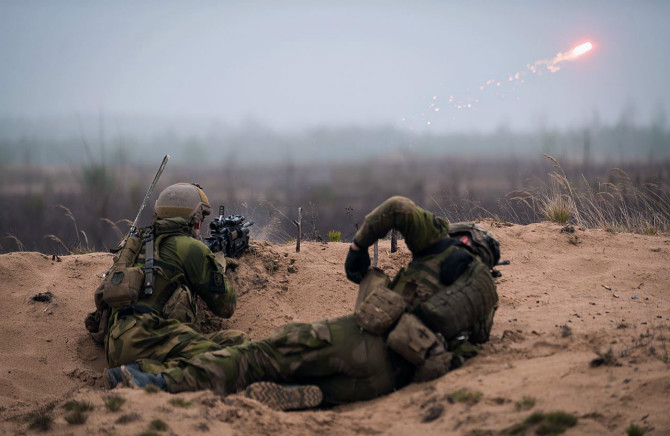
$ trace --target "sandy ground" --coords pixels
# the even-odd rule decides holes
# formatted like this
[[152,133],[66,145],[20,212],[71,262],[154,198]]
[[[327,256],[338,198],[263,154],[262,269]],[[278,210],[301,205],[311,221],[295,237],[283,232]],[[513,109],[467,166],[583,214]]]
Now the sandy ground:
[[[670,434],[670,237],[646,236],[577,229],[574,234],[562,233],[559,225],[542,223],[493,229],[502,241],[503,258],[511,260],[511,265],[500,267],[504,277],[499,279],[500,304],[490,342],[462,368],[431,382],[412,385],[385,397],[324,410],[280,413],[239,395],[221,398],[208,391],[175,395],[122,388],[110,392],[102,388],[103,352],[89,339],[82,323],[86,313],[93,309],[92,291],[111,262],[111,255],[100,253],[55,258],[36,253],[15,253],[0,255],[0,336],[0,434],[30,434],[31,416],[40,411],[53,417],[52,434],[139,434],[151,430],[160,434],[209,434],[232,435],[259,434],[333,435],[352,434],[498,434],[538,411],[562,411],[576,415],[578,422],[564,434],[623,434],[632,423],[647,430],[647,434]],[[341,243],[303,243],[300,254],[291,246],[256,242],[254,252],[243,255],[239,269],[232,277],[240,296],[237,313],[229,320],[209,319],[206,328],[237,328],[261,339],[283,323],[335,317],[352,311],[357,289],[345,279],[342,265],[348,245]],[[393,275],[410,257],[402,241],[399,253],[389,254],[389,241],[381,241],[379,266]],[[68,424],[64,404],[72,399],[92,403],[83,424]],[[111,394],[126,399],[119,411],[112,412],[104,405]],[[455,392],[463,389],[482,396],[463,402]],[[162,420],[167,429],[156,429],[153,420]]]

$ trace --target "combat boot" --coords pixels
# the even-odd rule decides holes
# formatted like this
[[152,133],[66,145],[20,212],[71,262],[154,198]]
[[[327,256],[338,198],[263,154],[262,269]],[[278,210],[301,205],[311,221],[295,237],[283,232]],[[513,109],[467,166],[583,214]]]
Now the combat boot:
[[312,385],[283,385],[271,382],[257,382],[248,386],[246,390],[246,396],[259,402],[275,410],[294,410],[312,408],[316,407],[321,404],[323,397],[322,391],[318,386]]
[[105,386],[109,389],[113,389],[120,383],[123,381],[121,367],[115,367],[107,369],[103,372],[103,378]]
[[106,369],[103,373],[103,378],[105,385],[108,389],[112,389],[119,385],[124,387],[143,388],[149,385],[153,385],[167,392],[165,377],[161,374],[154,374],[142,371],[137,363],[133,363],[127,365]]
[[143,388],[150,385],[155,386],[167,392],[167,388],[164,376],[161,374],[155,374],[142,371],[137,363],[133,363],[120,366],[124,386],[136,388]]

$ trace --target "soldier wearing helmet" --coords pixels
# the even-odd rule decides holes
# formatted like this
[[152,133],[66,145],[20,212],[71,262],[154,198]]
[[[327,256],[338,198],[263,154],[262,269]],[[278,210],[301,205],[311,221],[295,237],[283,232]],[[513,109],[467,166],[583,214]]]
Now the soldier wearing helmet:
[[[454,226],[457,234],[451,235],[449,223],[416,205],[407,198],[396,196],[388,199],[369,214],[355,236],[345,263],[347,278],[361,285],[354,314],[318,322],[289,324],[278,329],[269,338],[200,354],[188,360],[158,366],[146,360],[107,370],[107,378],[111,386],[121,383],[132,386],[156,385],[170,392],[210,389],[224,395],[246,389],[247,395],[278,409],[313,407],[322,401],[331,404],[370,399],[393,391],[413,381],[424,381],[436,378],[461,365],[464,359],[477,354],[474,345],[488,341],[498,298],[492,271],[500,256],[498,240],[489,232],[473,223],[460,223]],[[371,269],[368,248],[391,229],[399,230],[414,258],[392,281],[380,270]],[[286,386],[278,383],[290,383],[298,386]]]
[[243,332],[228,330],[206,335],[199,333],[199,312],[196,298],[200,298],[215,315],[229,319],[235,310],[237,297],[235,291],[225,276],[225,257],[214,255],[206,245],[196,239],[204,218],[212,212],[207,196],[198,184],[179,183],[167,187],[159,195],[155,205],[152,225],[140,231],[138,249],[132,268],[144,271],[144,277],[138,296],[118,304],[111,304],[107,334],[104,340],[108,366],[113,367],[142,359],[160,362],[190,358],[200,353],[217,350],[222,347],[244,343],[247,339]]

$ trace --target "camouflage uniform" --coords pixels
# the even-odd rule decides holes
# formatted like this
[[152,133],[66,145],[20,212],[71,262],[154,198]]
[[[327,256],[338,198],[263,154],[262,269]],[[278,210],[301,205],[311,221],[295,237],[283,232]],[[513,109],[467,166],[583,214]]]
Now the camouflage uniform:
[[[388,393],[411,382],[416,367],[386,347],[386,334],[374,335],[359,327],[354,317],[350,315],[332,320],[309,323],[290,324],[280,328],[268,339],[206,352],[178,365],[170,365],[150,360],[137,361],[143,371],[164,375],[168,391],[175,392],[210,388],[221,394],[235,393],[258,380],[317,385],[323,392],[324,402],[333,404],[368,399]],[[478,306],[494,307],[498,297],[488,267],[468,253],[469,261],[454,274],[453,282],[448,286],[440,282],[441,265],[455,253],[467,251],[454,240],[449,239],[447,222],[420,208],[405,197],[392,197],[369,214],[355,237],[356,244],[365,249],[393,228],[401,232],[415,259],[396,276],[390,286],[393,291],[402,295],[409,311],[417,315],[436,332],[441,332],[449,343],[451,352],[461,357],[470,356],[474,350],[461,342],[468,336],[475,342],[487,341],[495,308],[484,312]],[[455,298],[453,326],[431,325],[431,309],[424,304],[441,289],[449,302]],[[479,296],[479,287],[487,290]]]
[[[177,365],[198,354],[244,343],[248,340],[243,332],[229,330],[206,335],[199,333],[197,297],[201,297],[211,311],[218,316],[229,318],[234,312],[237,299],[235,291],[224,275],[224,269],[206,245],[193,238],[192,229],[184,218],[156,219],[152,227],[155,233],[154,264],[157,268],[152,295],[142,296],[137,303],[116,309],[111,312],[109,331],[105,341],[106,358],[110,368],[143,359],[165,362],[167,366]],[[139,265],[144,265],[144,249],[138,260]]]

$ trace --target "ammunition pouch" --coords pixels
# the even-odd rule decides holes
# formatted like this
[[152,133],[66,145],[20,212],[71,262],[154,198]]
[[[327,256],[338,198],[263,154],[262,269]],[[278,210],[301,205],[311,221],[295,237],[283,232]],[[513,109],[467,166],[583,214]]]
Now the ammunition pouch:
[[354,310],[357,311],[360,306],[373,289],[380,286],[383,287],[388,287],[390,280],[388,276],[379,268],[372,268],[367,271],[359,286],[359,291]]
[[386,332],[396,321],[403,313],[405,306],[402,296],[394,292],[387,287],[388,281],[388,277],[379,270],[373,268],[366,275],[361,284],[359,292],[359,299],[364,297],[363,301],[359,305],[358,301],[354,314],[358,325],[367,331],[374,334],[379,335]]
[[436,335],[425,325],[421,321],[417,316],[408,313],[403,314],[395,328],[389,333],[386,344],[392,350],[400,355],[408,361],[417,366],[423,364],[426,359],[427,352],[436,344],[442,346]]

